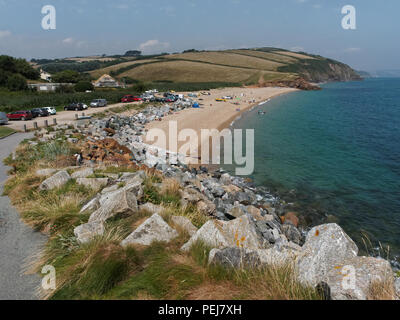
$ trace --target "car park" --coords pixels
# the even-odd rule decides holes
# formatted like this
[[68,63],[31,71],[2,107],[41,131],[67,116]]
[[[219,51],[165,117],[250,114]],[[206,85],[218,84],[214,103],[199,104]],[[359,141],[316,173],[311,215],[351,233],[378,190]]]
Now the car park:
[[64,107],[64,110],[67,111],[69,110],[80,111],[87,109],[87,105],[86,105],[82,103],[72,103]]
[[107,106],[108,103],[106,99],[96,99],[94,100],[90,103],[90,107],[103,107]]
[[33,118],[40,117],[45,117],[49,115],[49,111],[48,113],[47,109],[43,108],[35,108],[31,110],[31,111]]
[[56,113],[57,113],[55,108],[53,107],[45,107],[41,109],[46,109],[50,116],[51,115],[56,115]]
[[27,120],[31,120],[33,117],[32,113],[29,111],[17,111],[9,113],[6,115],[9,120],[20,120],[24,121]]

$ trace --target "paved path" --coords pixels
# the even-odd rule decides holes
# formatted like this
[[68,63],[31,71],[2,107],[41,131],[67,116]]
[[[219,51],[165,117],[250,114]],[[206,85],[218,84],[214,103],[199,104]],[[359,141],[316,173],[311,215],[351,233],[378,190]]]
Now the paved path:
[[[46,237],[40,233],[34,231],[20,220],[18,212],[11,205],[8,197],[0,196],[0,300],[27,300],[38,299],[35,293],[36,288],[40,286],[41,278],[37,275],[25,275],[23,269],[28,258],[34,253],[39,251],[41,246],[45,243]],[[4,165],[2,160],[10,154],[23,139],[31,137],[31,133],[26,134],[18,133],[0,140],[0,195],[3,191],[3,184],[7,177],[7,171],[10,169]]]

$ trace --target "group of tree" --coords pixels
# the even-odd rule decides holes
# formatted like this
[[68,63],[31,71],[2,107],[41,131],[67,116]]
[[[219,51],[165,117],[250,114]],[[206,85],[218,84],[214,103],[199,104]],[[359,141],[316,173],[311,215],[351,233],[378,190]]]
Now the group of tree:
[[84,73],[80,73],[76,71],[72,70],[66,70],[59,72],[52,75],[52,81],[56,83],[71,83],[76,84],[72,87],[67,87],[61,90],[64,92],[68,91],[72,88],[73,88],[74,91],[79,92],[91,91],[93,90],[93,86],[91,82],[91,78],[89,74]]
[[27,89],[27,79],[34,80],[39,79],[40,75],[39,71],[35,69],[24,59],[20,59],[14,58],[10,56],[4,55],[0,55],[0,87],[6,88],[11,91],[23,90]]

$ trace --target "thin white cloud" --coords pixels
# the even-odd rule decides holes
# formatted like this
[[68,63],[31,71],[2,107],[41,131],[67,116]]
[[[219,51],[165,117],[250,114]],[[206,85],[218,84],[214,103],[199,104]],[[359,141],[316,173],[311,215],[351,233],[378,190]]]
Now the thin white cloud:
[[344,52],[347,53],[351,53],[360,52],[361,50],[361,48],[355,47],[352,47],[344,49]]
[[10,36],[11,36],[11,32],[8,30],[0,30],[0,38],[4,38]]
[[139,48],[140,50],[145,52],[154,51],[167,48],[171,45],[167,42],[161,42],[158,40],[149,40],[139,45]]
[[68,44],[69,45],[74,43],[75,41],[72,37],[68,37],[70,38],[67,38],[61,41],[65,44]]

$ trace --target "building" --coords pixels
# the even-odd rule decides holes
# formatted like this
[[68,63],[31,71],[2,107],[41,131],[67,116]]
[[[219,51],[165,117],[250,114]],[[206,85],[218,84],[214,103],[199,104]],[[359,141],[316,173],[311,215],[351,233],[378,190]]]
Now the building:
[[36,84],[28,84],[28,86],[30,89],[34,89],[41,92],[51,92],[56,91],[56,89],[62,86],[64,87],[69,86],[73,86],[73,84],[69,83],[38,83]]
[[40,77],[42,80],[49,81],[50,83],[51,79],[51,74],[50,74],[46,72],[41,69],[40,70]]
[[124,86],[124,85],[120,83],[110,76],[111,75],[103,74],[98,80],[93,82],[93,86],[99,88],[123,88]]

